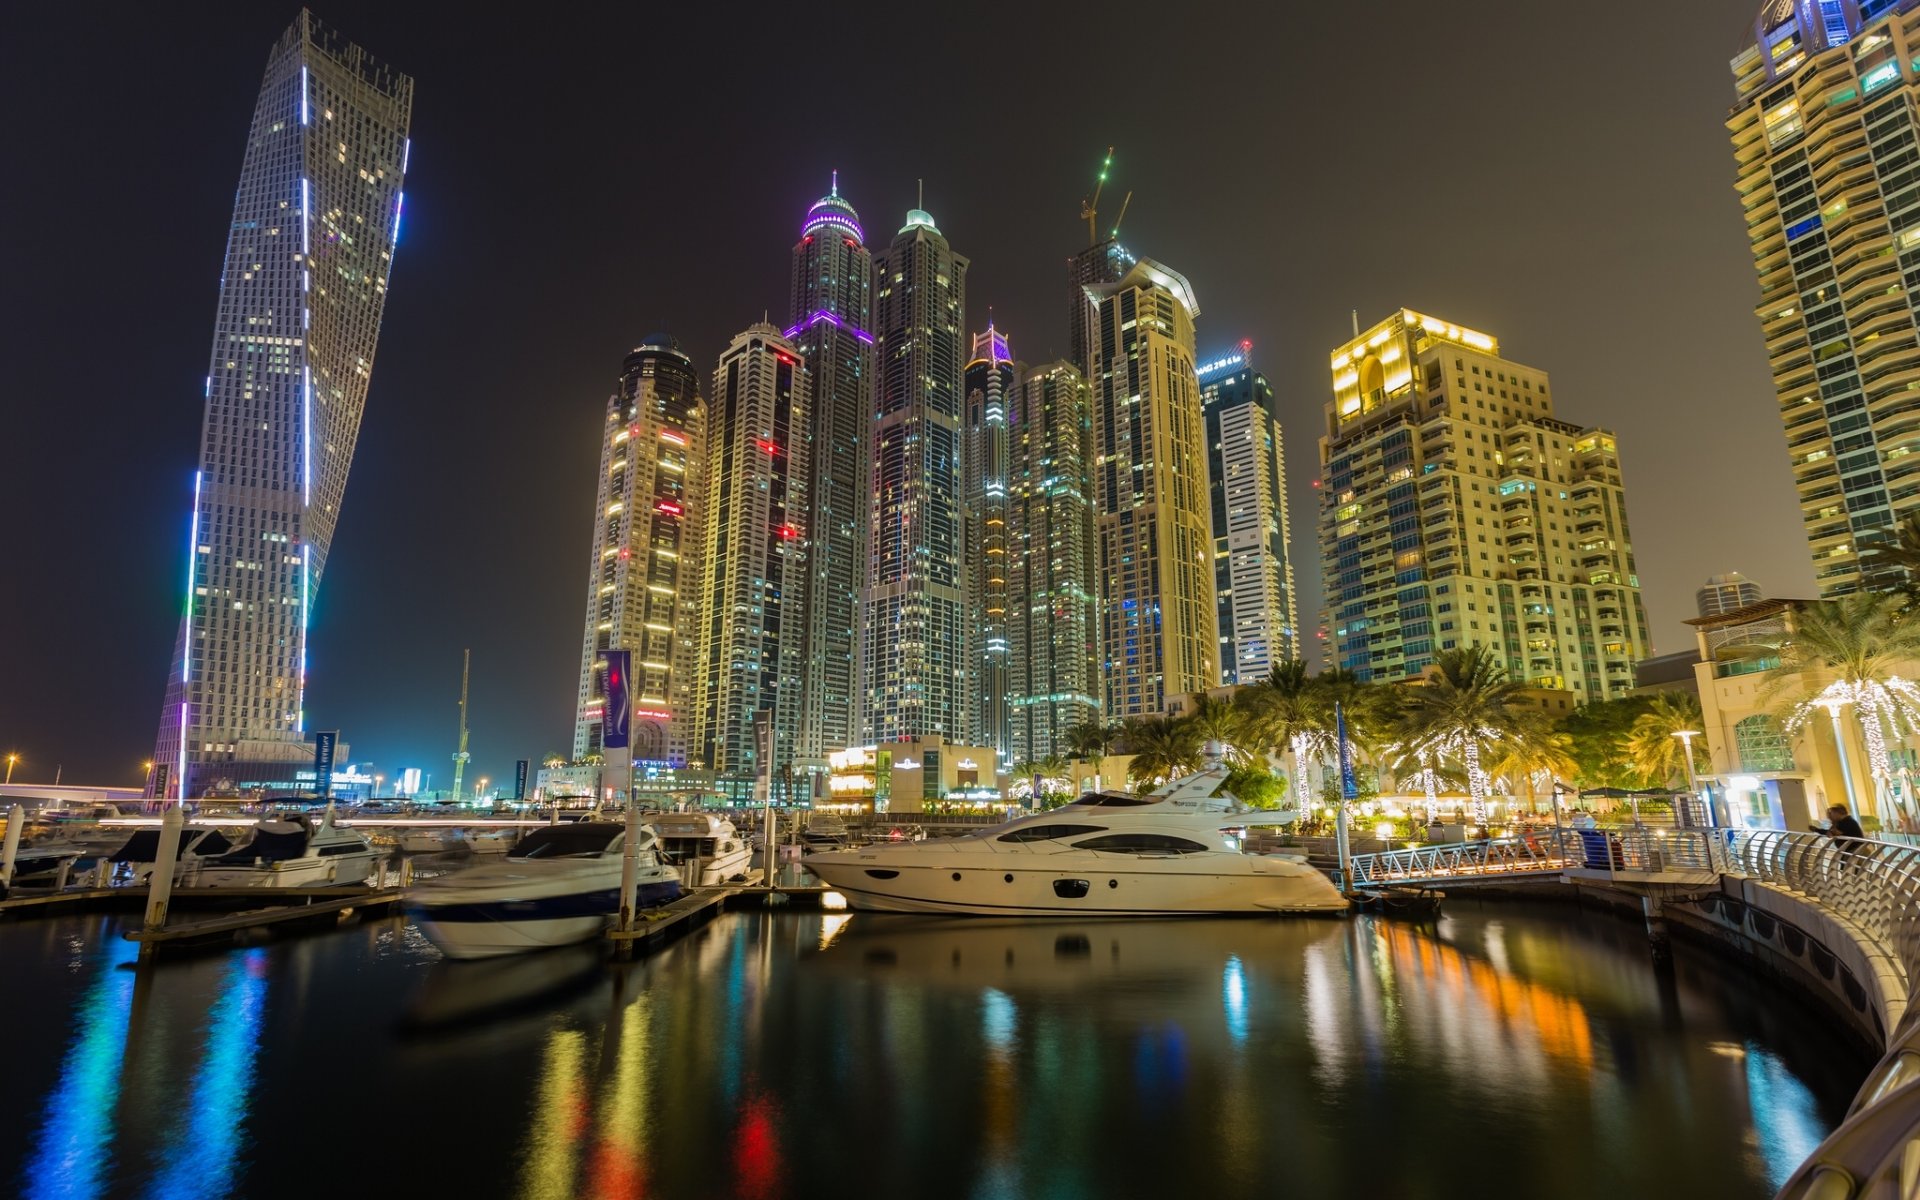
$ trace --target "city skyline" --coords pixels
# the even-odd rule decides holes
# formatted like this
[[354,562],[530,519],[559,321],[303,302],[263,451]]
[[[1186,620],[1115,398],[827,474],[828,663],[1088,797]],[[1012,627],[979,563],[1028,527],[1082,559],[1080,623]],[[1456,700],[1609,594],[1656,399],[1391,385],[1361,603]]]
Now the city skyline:
[[[475,370],[456,356],[441,355],[440,371],[506,376],[492,385],[500,393],[513,393],[513,405],[498,400],[476,426],[512,414],[535,419],[505,443],[516,452],[490,455],[475,453],[474,433],[448,407],[425,408],[445,383],[428,384],[417,363],[435,342],[414,332],[397,383],[388,384],[395,347],[407,343],[404,324],[390,324],[383,342],[382,371],[369,406],[369,436],[380,433],[384,411],[390,437],[367,463],[381,464],[370,485],[368,465],[356,472],[356,500],[345,509],[343,530],[356,575],[333,591],[318,616],[318,636],[327,637],[327,670],[316,672],[316,700],[327,708],[308,727],[344,728],[358,751],[391,767],[422,764],[438,776],[454,737],[459,645],[476,641],[475,773],[500,777],[512,760],[564,748],[552,697],[558,693],[563,712],[568,681],[529,677],[519,642],[540,641],[551,647],[556,623],[564,640],[572,619],[528,618],[526,613],[556,607],[548,598],[526,608],[530,592],[516,579],[530,576],[552,590],[551,574],[576,575],[579,546],[577,484],[594,470],[576,451],[557,462],[551,448],[558,434],[534,426],[566,424],[560,413],[605,395],[606,362],[660,324],[683,332],[690,356],[698,365],[712,361],[728,332],[737,331],[741,317],[761,307],[771,308],[778,289],[766,285],[764,266],[737,274],[730,263],[716,263],[701,270],[650,270],[646,290],[623,283],[623,293],[647,292],[609,311],[584,313],[565,303],[578,317],[554,343],[527,336],[510,348],[504,335],[483,346],[465,335],[466,354],[499,346],[498,363]],[[978,267],[969,282],[973,303],[964,325],[979,328],[987,304],[993,304],[1004,330],[1022,346],[1029,361],[1042,362],[1064,351],[1067,335],[1057,301],[1060,264],[1084,238],[1072,211],[1089,187],[1103,142],[1119,143],[1115,174],[1134,195],[1127,219],[1126,242],[1142,252],[1179,265],[1206,301],[1210,318],[1196,347],[1201,358],[1244,337],[1254,340],[1263,368],[1275,382],[1289,437],[1291,502],[1298,510],[1316,473],[1301,462],[1303,443],[1310,462],[1311,438],[1303,435],[1303,417],[1319,406],[1325,379],[1314,380],[1317,356],[1338,340],[1348,306],[1371,312],[1405,300],[1501,330],[1506,339],[1528,348],[1525,358],[1553,372],[1557,383],[1577,388],[1582,420],[1617,428],[1631,448],[1625,472],[1636,498],[1646,495],[1646,483],[1672,473],[1672,466],[1644,459],[1648,436],[1611,411],[1615,399],[1597,381],[1606,365],[1583,362],[1571,345],[1540,333],[1523,285],[1507,280],[1499,290],[1471,279],[1447,288],[1432,278],[1405,283],[1404,263],[1389,265],[1361,257],[1352,277],[1331,273],[1316,276],[1288,300],[1297,314],[1278,322],[1246,299],[1249,284],[1273,287],[1258,267],[1233,265],[1241,252],[1234,239],[1247,237],[1256,219],[1250,215],[1230,237],[1206,236],[1206,221],[1195,217],[1182,173],[1191,144],[1168,142],[1163,130],[1100,128],[1103,118],[1089,115],[1073,121],[1076,139],[1086,130],[1086,147],[1047,145],[1059,162],[1043,183],[1023,188],[1020,208],[1011,214],[984,196],[950,165],[944,173],[927,168],[929,200]],[[667,228],[695,232],[689,240],[711,244],[721,233],[751,248],[758,259],[777,254],[780,227],[808,194],[818,195],[818,175],[837,165],[859,182],[861,205],[874,213],[902,211],[910,201],[918,165],[891,161],[883,171],[872,156],[887,145],[883,130],[861,130],[860,138],[782,158],[774,191],[753,221],[736,220],[737,212],[715,219],[686,197],[648,207],[649,237],[634,239],[647,251],[661,249],[657,237]],[[1691,590],[1705,573],[1736,568],[1767,579],[1780,594],[1797,594],[1796,581],[1810,574],[1804,563],[1748,553],[1716,525],[1712,530],[1724,561],[1683,563],[1683,570],[1655,569],[1646,528],[1637,531],[1636,548],[1650,592],[1663,589],[1670,599],[1655,615],[1655,635],[1664,650],[1680,644],[1680,635],[1669,627],[1690,608]],[[453,304],[459,287],[444,272],[464,219],[453,207],[457,189],[447,176],[436,182],[422,176],[424,192],[408,199],[409,255],[415,238],[427,243],[420,252],[429,264],[425,293],[407,316],[417,324],[428,306]],[[412,67],[416,61],[435,62],[418,38],[397,35],[389,19],[348,7],[328,17],[384,58]],[[1740,245],[1739,220],[1722,148],[1720,160],[1703,164],[1715,182],[1695,196],[1703,217],[1693,227]],[[18,745],[36,767],[93,753],[98,762],[115,761],[108,752],[77,749],[101,741],[97,733],[64,744],[29,720],[10,721],[0,735]],[[178,470],[161,471],[166,435],[179,441],[180,412],[166,422],[142,412],[139,428],[152,431],[154,465],[135,477],[161,484],[132,496],[137,506],[167,507],[182,490]],[[1734,254],[1732,295],[1727,320],[1748,325],[1746,353],[1727,355],[1725,373],[1764,377],[1764,356],[1751,327],[1751,304],[1739,288],[1750,285],[1750,267]],[[1762,423],[1756,451],[1738,473],[1743,486],[1762,492],[1767,481],[1791,503],[1778,427]],[[435,637],[423,638],[374,631],[373,623],[395,619],[405,628],[406,598],[418,595],[436,598]],[[1481,252],[1512,273],[1515,243],[1539,232],[1523,225],[1508,238],[1461,238],[1469,250],[1443,256],[1454,268]],[[417,559],[395,554],[389,527],[408,519],[452,532],[447,546],[416,547]],[[125,643],[119,657],[131,659],[133,692],[154,668],[140,669],[139,657],[152,654],[138,629],[152,617],[101,622]],[[1690,70],[1724,81],[1726,47],[1690,42]],[[1708,145],[1718,141],[1730,96],[1722,94],[1710,105],[1696,106]],[[196,228],[218,230],[203,201],[170,221],[190,243]],[[125,591],[140,593],[139,578],[153,574],[142,603],[151,608],[162,572],[147,570],[143,545]],[[1304,566],[1316,562],[1310,522],[1296,518],[1293,558]],[[207,100],[208,128],[232,128],[233,95]],[[499,483],[518,480],[532,487],[535,499],[487,496]],[[501,314],[481,323],[507,321],[510,329],[529,317],[527,303],[500,304]],[[139,387],[145,408],[164,408],[155,385],[143,369]],[[20,677],[30,682],[50,680],[47,666],[28,659]],[[1318,589],[1302,579],[1302,612],[1315,612]],[[457,165],[457,138],[442,138],[440,161]],[[1555,302],[1581,289],[1578,281],[1556,284]],[[552,572],[534,546],[555,542]],[[152,540],[177,548],[181,534],[162,530]],[[192,307],[199,292],[183,287],[177,303]],[[529,360],[558,369],[528,376]],[[463,387],[485,394],[489,380],[469,381]],[[1584,310],[1565,309],[1569,325],[1578,324]],[[203,249],[180,260],[189,265],[207,257]],[[422,590],[412,578],[417,574],[437,581]],[[566,438],[580,442],[578,426],[566,425]],[[441,520],[435,509],[447,503],[452,521]],[[460,92],[446,99],[447,109],[459,108]],[[1119,210],[1110,192],[1102,212]],[[230,138],[221,150],[230,162],[234,145]],[[256,36],[250,59],[257,65],[260,39]],[[468,238],[480,237],[478,226],[466,225]],[[577,594],[560,602],[569,609],[578,604]],[[502,587],[518,605],[497,599]],[[732,314],[719,326],[715,311]],[[995,283],[987,289],[981,283],[991,272]],[[414,478],[412,495],[400,484]],[[1764,405],[1760,415],[1777,422]],[[519,483],[497,490],[519,492]],[[141,702],[151,712],[151,696]]]

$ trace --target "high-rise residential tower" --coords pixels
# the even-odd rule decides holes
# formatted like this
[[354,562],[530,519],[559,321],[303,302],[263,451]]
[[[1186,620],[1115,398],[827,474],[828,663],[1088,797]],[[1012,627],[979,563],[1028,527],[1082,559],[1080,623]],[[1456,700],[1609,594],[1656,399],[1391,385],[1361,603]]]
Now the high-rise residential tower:
[[1696,592],[1697,616],[1704,617],[1720,616],[1759,602],[1764,598],[1759,585],[1738,572],[1710,576]]
[[993,748],[1002,763],[1009,763],[1008,671],[1010,652],[1008,633],[1008,406],[1015,390],[1016,368],[1010,357],[1007,338],[990,323],[987,330],[972,337],[972,357],[965,367],[966,553],[969,563],[971,638],[975,659],[972,665],[974,726],[968,743]]
[[887,249],[875,259],[876,415],[871,434],[872,525],[864,608],[865,741],[884,742],[934,735],[961,742],[971,728],[967,562],[963,550],[963,326],[967,259],[955,253],[929,213],[915,208]]
[[[756,324],[737,336],[720,358],[708,401],[702,513],[704,582],[696,614],[700,622],[700,654],[691,755],[710,769],[717,789],[737,802],[754,800],[754,781],[765,766],[773,799],[790,801],[797,730],[802,706],[806,642],[799,626],[808,573],[804,532],[808,463],[806,371],[796,348],[771,325]],[[771,760],[763,765],[756,722],[769,723]]]
[[291,785],[296,763],[311,767],[315,753],[303,737],[309,618],[336,527],[366,398],[400,221],[413,83],[303,12],[271,50],[249,133],[228,234],[205,397],[202,444],[190,528],[183,614],[160,722],[150,790],[178,798],[199,794],[216,781]]
[[1819,591],[1827,596],[1880,582],[1891,570],[1864,563],[1861,552],[1885,538],[1899,519],[1920,508],[1920,435],[1907,410],[1920,373],[1914,293],[1920,285],[1920,175],[1914,169],[1920,136],[1920,0],[1767,0],[1755,22],[1752,39],[1732,62],[1738,99],[1728,119],[1738,172],[1736,184],[1761,289],[1757,306]]
[[600,754],[606,679],[602,649],[631,651],[632,761],[683,766],[689,761],[704,546],[702,537],[705,410],[694,365],[671,336],[656,333],[627,355],[615,391],[606,403],[580,665],[574,758]]
[[866,696],[860,682],[860,614],[870,535],[869,430],[873,419],[874,339],[869,331],[874,268],[855,209],[838,193],[836,172],[830,193],[810,207],[791,257],[791,322],[785,333],[807,365],[809,411],[805,429],[795,432],[809,444],[805,480],[807,510],[803,533],[808,573],[799,603],[789,602],[787,623],[804,638],[805,654],[795,748],[796,766],[824,781],[828,754],[858,743],[862,735],[860,712]]
[[1208,445],[1212,532],[1222,683],[1249,684],[1265,680],[1279,663],[1299,656],[1284,462],[1284,442],[1270,384],[1251,364],[1251,343],[1243,343],[1239,351],[1212,360],[1198,369]]
[[1008,598],[1010,762],[1035,761],[1068,752],[1065,736],[1076,725],[1099,719],[1102,708],[1094,505],[1092,408],[1090,392],[1078,367],[1058,361],[1024,371],[1011,403],[1008,520]]
[[1546,372],[1503,358],[1495,338],[1403,309],[1332,351],[1332,389],[1320,451],[1322,476],[1320,526],[1330,665],[1352,670],[1363,680],[1393,681],[1419,676],[1439,651],[1481,644],[1500,656],[1512,678],[1534,687],[1572,690],[1582,702],[1615,698],[1635,687],[1634,664],[1651,651],[1632,551],[1616,441],[1612,432],[1555,418]]
[[1164,713],[1180,697],[1219,685],[1219,650],[1207,489],[1206,440],[1193,352],[1198,305],[1189,281],[1153,260],[1140,258],[1118,282],[1087,287],[1095,308],[1092,335],[1096,507],[1106,714],[1115,718]]
[[1098,300],[1092,289],[1116,283],[1124,276],[1135,260],[1113,236],[1087,247],[1068,260],[1069,308],[1069,348],[1072,364],[1091,379],[1097,331]]

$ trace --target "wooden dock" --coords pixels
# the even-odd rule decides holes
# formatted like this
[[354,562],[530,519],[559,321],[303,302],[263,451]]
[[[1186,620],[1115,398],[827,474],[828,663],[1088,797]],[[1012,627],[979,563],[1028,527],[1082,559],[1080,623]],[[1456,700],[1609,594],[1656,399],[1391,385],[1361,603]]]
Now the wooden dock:
[[340,888],[306,889],[203,889],[209,891],[254,893],[278,891],[276,898],[290,902],[264,908],[252,909],[194,921],[170,921],[159,930],[125,930],[122,937],[140,944],[143,958],[161,946],[226,945],[243,932],[285,923],[331,919],[327,922],[336,925],[356,913],[387,910],[401,901],[405,893],[400,889],[359,889],[350,895],[326,897],[306,894],[323,890],[335,893],[345,890]]
[[724,909],[729,899],[742,892],[743,888],[732,886],[694,888],[668,904],[656,909],[640,911],[634,915],[632,929],[611,928],[605,936],[614,943],[617,957],[630,958],[637,949],[652,949],[667,940],[705,922]]

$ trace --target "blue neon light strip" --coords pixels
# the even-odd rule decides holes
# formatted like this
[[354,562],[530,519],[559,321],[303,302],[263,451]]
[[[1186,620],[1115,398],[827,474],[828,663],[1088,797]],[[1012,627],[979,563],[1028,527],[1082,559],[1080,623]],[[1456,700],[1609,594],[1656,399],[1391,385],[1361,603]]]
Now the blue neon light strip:
[[310,123],[308,93],[308,68],[303,64],[301,71],[301,123],[304,127]]
[[311,408],[312,402],[311,365],[303,367],[303,502],[310,505],[311,501]]
[[194,503],[190,524],[187,577],[186,582],[183,639],[182,692],[180,710],[180,733],[177,754],[177,782],[179,799],[186,799],[186,769],[191,653],[193,638],[192,621],[193,617],[198,550],[198,521],[201,498],[203,472],[197,471],[195,478]]
[[311,585],[311,545],[305,541],[306,532],[304,519],[302,523],[302,560],[301,623],[297,704],[296,731],[304,733],[304,688],[307,677],[307,636],[309,621]]
[[403,176],[407,172],[410,159],[410,138],[405,140],[403,148],[403,158],[400,170]]
[[404,191],[398,192],[392,235],[392,244],[397,245],[399,235],[404,202]]
[[822,321],[829,323],[868,344],[873,344],[874,338],[868,333],[846,322],[830,311],[826,310],[819,310],[806,317],[784,332],[786,337],[793,338],[809,327]]

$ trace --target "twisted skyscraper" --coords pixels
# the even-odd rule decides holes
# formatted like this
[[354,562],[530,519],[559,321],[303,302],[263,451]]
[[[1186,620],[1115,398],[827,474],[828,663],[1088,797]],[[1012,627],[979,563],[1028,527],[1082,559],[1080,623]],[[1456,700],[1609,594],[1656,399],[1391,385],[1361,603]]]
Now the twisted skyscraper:
[[308,620],[336,526],[368,388],[400,219],[413,83],[302,12],[271,51],[247,141],[229,232],[206,389],[202,444],[189,537],[183,615],[156,745],[152,792],[186,798],[215,783],[292,785],[297,765],[314,761],[303,735]]

